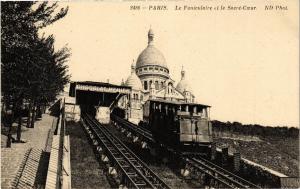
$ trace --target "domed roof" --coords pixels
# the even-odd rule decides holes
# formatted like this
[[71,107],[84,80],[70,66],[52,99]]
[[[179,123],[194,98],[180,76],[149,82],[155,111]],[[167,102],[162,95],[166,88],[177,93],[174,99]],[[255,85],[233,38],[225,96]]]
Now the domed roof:
[[156,48],[152,45],[149,45],[147,48],[142,51],[137,60],[136,67],[139,68],[148,65],[157,65],[162,67],[167,68],[166,60],[165,59],[162,53]]
[[192,93],[192,90],[190,86],[188,81],[186,80],[185,75],[185,71],[182,70],[181,73],[181,77],[182,75],[180,82],[177,84],[176,89],[177,90],[182,93],[184,93],[184,91],[188,91],[188,92]]
[[154,36],[154,33],[152,29],[150,28],[148,32],[148,36],[152,36],[150,35]]
[[136,65],[136,68],[138,68],[149,65],[157,65],[168,69],[166,62],[166,61],[163,55],[158,49],[154,47],[153,42],[154,37],[154,33],[152,29],[150,29],[148,33],[148,44],[147,48],[142,51],[138,57]]
[[125,83],[125,86],[128,86],[135,90],[142,90],[142,84],[140,80],[136,74],[135,72],[135,68],[133,64],[131,67],[131,74],[127,79]]
[[188,92],[192,93],[192,90],[188,82],[186,81],[188,80],[183,79],[185,80],[182,80],[177,84],[176,89],[177,90],[182,93],[185,91],[189,91]]

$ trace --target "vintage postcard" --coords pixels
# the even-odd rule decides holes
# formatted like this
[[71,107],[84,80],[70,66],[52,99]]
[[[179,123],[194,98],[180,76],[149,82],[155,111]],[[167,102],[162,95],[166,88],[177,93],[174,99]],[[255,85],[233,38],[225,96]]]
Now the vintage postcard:
[[113,0],[77,1],[1,1],[1,188],[200,188],[299,188],[299,0],[251,0]]

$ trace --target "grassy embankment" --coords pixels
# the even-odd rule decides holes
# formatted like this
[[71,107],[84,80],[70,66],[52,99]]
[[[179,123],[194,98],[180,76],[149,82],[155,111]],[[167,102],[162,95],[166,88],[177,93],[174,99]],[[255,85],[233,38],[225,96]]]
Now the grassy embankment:
[[298,177],[299,175],[299,129],[295,128],[278,127],[276,128],[259,126],[243,125],[227,123],[213,122],[214,132],[218,147],[225,144],[229,146],[229,151],[234,149],[239,151],[243,157],[289,176]]

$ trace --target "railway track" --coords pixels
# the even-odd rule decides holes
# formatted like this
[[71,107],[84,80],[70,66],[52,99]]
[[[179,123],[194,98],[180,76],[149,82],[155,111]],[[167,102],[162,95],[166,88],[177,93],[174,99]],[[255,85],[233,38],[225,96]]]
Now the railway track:
[[102,125],[96,120],[87,114],[83,114],[82,118],[86,128],[91,137],[94,141],[94,144],[99,144],[101,145],[97,148],[100,153],[104,152],[107,156],[113,168],[120,179],[120,184],[124,185],[128,188],[150,188],[165,189],[169,189],[169,186],[156,175],[145,163],[141,160],[124,144],[109,131],[106,127]]
[[115,123],[119,123],[118,124],[117,126],[121,125],[121,127],[122,127],[128,131],[133,133],[139,137],[142,138],[148,142],[153,143],[155,142],[152,136],[152,134],[149,130],[142,127],[140,127],[130,122],[115,115],[111,114],[111,118]]
[[184,158],[187,163],[187,166],[192,166],[192,169],[197,169],[199,172],[207,174],[222,185],[222,187],[231,188],[260,188],[260,187],[236,175],[209,161],[200,156],[196,157],[185,156]]
[[[194,171],[198,171],[199,173],[204,174],[208,176],[219,183],[222,186],[228,188],[260,188],[260,187],[226,170],[212,162],[207,160],[202,157],[193,155],[181,155],[182,160],[186,163],[187,167]],[[131,132],[135,132],[133,134],[137,135],[144,136],[146,140],[150,140],[154,141],[154,140],[150,131],[144,128],[138,126],[114,115],[113,114],[112,118],[116,123],[122,127],[123,127]]]

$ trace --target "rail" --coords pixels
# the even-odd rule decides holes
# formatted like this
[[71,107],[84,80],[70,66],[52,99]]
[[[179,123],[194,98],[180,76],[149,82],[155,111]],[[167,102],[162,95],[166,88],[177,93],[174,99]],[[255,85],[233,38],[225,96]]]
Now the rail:
[[150,131],[142,127],[140,127],[130,122],[115,115],[111,114],[111,120],[118,124],[119,124],[130,132],[132,132],[138,136],[138,137],[142,138],[148,142],[153,143],[155,142],[152,135]]
[[200,156],[196,157],[186,156],[183,158],[187,164],[187,166],[191,166],[199,171],[208,175],[212,178],[216,180],[220,183],[226,187],[231,188],[260,188],[260,187],[228,171],[209,161]]
[[[211,178],[215,180],[222,185],[223,185],[228,188],[260,188],[260,187],[230,172],[207,160],[202,157],[198,156],[196,157],[193,155],[181,155],[182,159],[186,164],[189,168],[196,170],[207,175]],[[154,141],[154,140],[150,131],[146,129],[133,124],[115,115],[112,115],[112,120],[122,127],[123,127],[131,132],[135,135],[142,135],[145,139]]]
[[66,120],[65,119],[65,99],[62,100],[64,101],[60,100],[60,114],[58,118],[56,133],[53,137],[52,145],[50,153],[50,158],[48,167],[48,171],[47,175],[46,184],[45,188],[50,189],[54,189],[54,188],[58,189],[65,188],[71,188],[71,174],[70,159],[70,155],[69,136],[66,136],[65,133]]
[[105,155],[109,156],[108,160],[112,161],[118,171],[122,172],[121,176],[122,184],[123,184],[130,188],[148,188],[167,189],[169,188],[166,183],[159,178],[145,163],[141,160],[124,144],[117,138],[106,128],[102,125],[96,120],[87,114],[83,114],[83,120],[85,125],[86,123],[86,128],[90,134],[91,138],[95,137],[96,141],[93,143],[100,143],[104,151],[109,152]]

